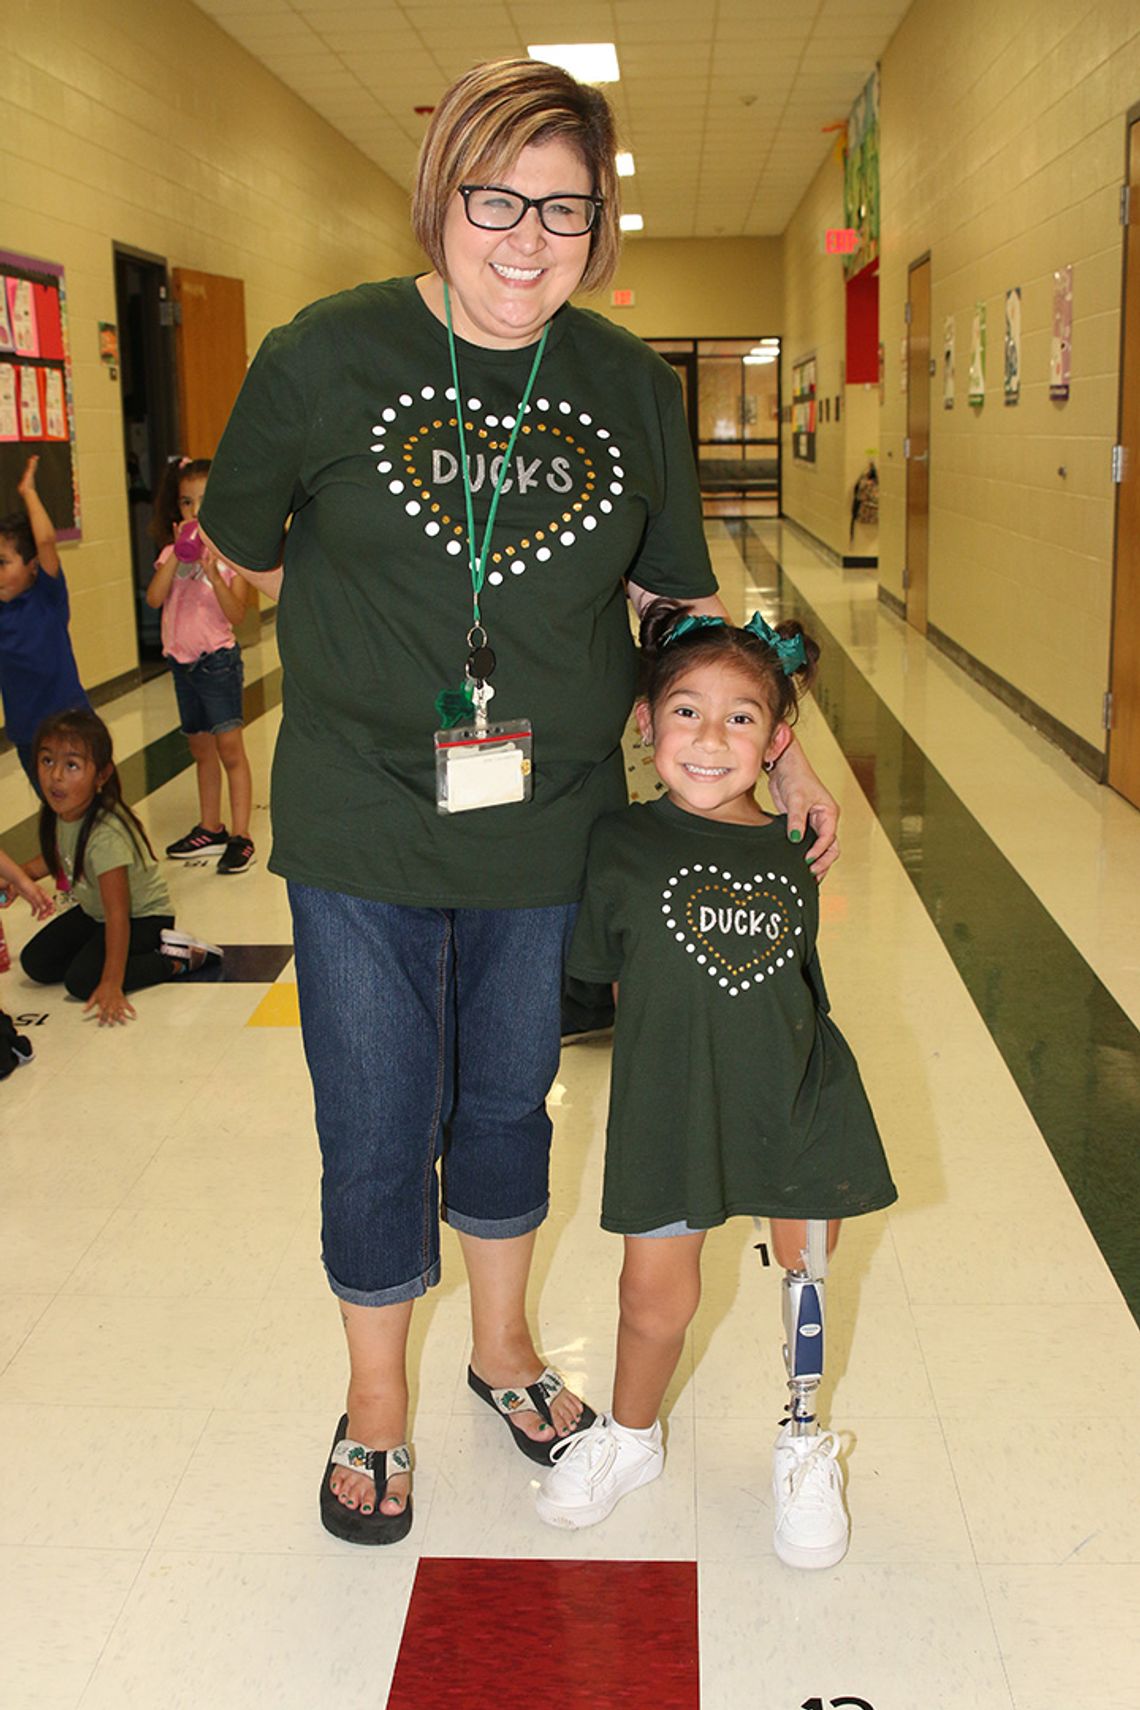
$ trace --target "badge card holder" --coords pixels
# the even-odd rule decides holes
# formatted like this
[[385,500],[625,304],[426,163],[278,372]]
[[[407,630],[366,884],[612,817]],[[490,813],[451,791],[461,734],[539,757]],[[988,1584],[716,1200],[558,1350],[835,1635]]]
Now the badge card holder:
[[520,719],[502,723],[471,724],[435,732],[437,810],[443,815],[531,800],[532,790],[532,728],[529,720]]

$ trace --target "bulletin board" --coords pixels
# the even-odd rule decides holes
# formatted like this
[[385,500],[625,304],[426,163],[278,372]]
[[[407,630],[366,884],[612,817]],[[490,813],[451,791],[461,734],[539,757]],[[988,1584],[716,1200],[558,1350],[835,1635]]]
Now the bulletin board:
[[0,250],[0,515],[22,508],[16,488],[30,455],[39,455],[36,487],[61,540],[78,540],[82,533],[77,477],[73,394],[64,270],[57,264]]
[[817,404],[817,365],[814,354],[792,365],[792,445],[794,461],[814,464],[816,460]]

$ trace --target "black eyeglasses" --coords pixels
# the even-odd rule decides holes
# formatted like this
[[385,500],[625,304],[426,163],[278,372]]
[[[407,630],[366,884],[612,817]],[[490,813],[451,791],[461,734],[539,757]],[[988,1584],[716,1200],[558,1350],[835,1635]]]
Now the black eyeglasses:
[[506,231],[514,228],[521,222],[530,208],[534,208],[544,229],[555,236],[582,236],[591,229],[604,202],[602,197],[570,194],[559,194],[533,199],[499,186],[463,184],[458,187],[464,202],[466,217],[471,224],[481,229]]

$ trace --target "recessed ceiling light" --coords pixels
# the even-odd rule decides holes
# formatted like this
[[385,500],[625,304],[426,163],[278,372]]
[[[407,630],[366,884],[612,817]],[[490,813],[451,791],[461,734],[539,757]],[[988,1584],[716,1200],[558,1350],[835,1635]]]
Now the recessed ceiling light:
[[634,213],[620,215],[620,230],[627,232],[643,231],[644,223],[643,216]]
[[615,158],[616,170],[619,177],[628,177],[635,175],[635,166],[633,154],[627,151],[622,151],[617,153]]
[[560,66],[580,81],[590,84],[614,83],[621,80],[615,45],[611,43],[555,43],[528,45],[527,51],[530,58]]

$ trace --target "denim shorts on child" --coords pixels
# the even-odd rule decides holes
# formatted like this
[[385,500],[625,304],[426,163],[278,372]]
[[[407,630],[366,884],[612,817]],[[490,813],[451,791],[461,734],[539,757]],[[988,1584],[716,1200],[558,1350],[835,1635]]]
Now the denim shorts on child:
[[322,1244],[325,1269],[334,1294],[355,1305],[381,1306],[418,1297],[440,1280],[440,1215],[457,1231],[490,1239],[509,1238],[535,1230],[546,1217],[551,1126],[544,1103],[559,1064],[561,972],[578,905],[510,909],[426,908],[386,904],[289,882],[303,1042],[311,1076],[322,1157]]
[[200,734],[220,735],[243,726],[243,692],[244,668],[240,647],[236,646],[201,655],[191,663],[170,659],[182,731],[185,735]]

